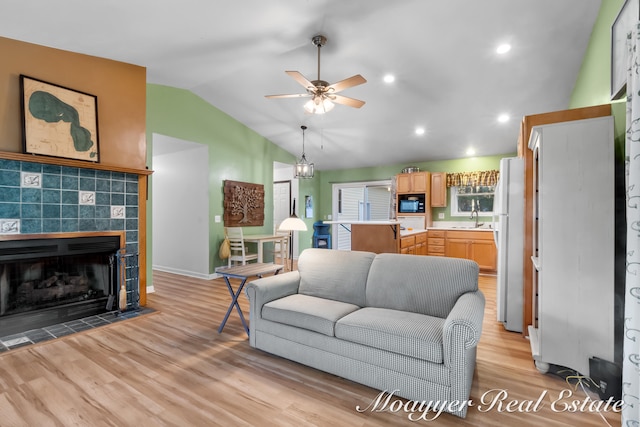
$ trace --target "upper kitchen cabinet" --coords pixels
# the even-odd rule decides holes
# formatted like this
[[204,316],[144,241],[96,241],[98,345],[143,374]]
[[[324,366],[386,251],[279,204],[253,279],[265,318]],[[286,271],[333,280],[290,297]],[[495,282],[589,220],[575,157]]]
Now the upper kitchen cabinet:
[[431,207],[447,207],[446,192],[446,173],[442,172],[431,172]]
[[411,173],[401,173],[396,176],[396,189],[397,193],[427,193],[429,186],[429,182],[430,176],[429,172],[415,172]]

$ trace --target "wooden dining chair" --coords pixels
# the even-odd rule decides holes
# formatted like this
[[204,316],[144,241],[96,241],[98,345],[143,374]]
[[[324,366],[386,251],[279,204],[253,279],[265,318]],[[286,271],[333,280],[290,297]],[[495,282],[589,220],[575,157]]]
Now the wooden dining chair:
[[246,265],[247,261],[258,260],[258,253],[249,253],[246,249],[243,235],[243,231],[241,227],[225,227],[225,234],[229,240],[230,246],[230,255],[228,259],[228,267],[235,265]]

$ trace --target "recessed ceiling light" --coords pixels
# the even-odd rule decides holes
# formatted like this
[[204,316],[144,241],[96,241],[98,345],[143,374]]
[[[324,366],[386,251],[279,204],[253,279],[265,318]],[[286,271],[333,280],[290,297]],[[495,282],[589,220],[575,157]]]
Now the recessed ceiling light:
[[502,44],[497,47],[496,52],[499,54],[504,54],[511,50],[511,45],[506,43],[504,44]]
[[415,134],[418,135],[423,135],[425,132],[425,128],[421,127],[417,127],[415,130]]
[[388,74],[384,76],[383,79],[385,83],[393,83],[395,80],[395,76],[391,74]]
[[497,119],[499,123],[504,123],[508,122],[510,118],[508,114],[500,114]]
[[466,154],[470,156],[476,155],[475,154],[475,150],[473,148],[469,148],[466,150]]

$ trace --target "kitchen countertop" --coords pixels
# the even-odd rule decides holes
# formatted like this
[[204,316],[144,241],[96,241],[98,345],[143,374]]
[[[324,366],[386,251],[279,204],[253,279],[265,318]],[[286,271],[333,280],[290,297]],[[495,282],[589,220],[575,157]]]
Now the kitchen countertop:
[[487,226],[475,227],[463,226],[455,227],[457,226],[454,226],[450,227],[430,227],[426,230],[432,230],[455,231],[473,231],[492,232],[494,228],[490,228]]

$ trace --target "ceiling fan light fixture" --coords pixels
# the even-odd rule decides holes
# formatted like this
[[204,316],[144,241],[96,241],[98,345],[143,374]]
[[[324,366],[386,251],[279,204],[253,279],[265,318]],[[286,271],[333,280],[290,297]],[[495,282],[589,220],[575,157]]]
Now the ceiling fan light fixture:
[[300,178],[305,179],[314,177],[314,164],[309,162],[306,158],[304,150],[304,144],[305,138],[304,138],[306,126],[302,125],[301,127],[303,136],[303,148],[301,158],[296,162],[295,169],[295,173],[294,178]]
[[335,106],[333,102],[327,98],[315,97],[314,98],[306,102],[304,106],[304,110],[308,113],[313,114],[323,114],[332,110]]

